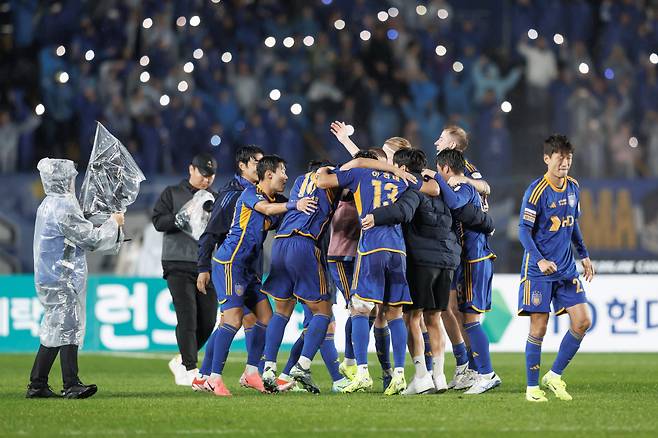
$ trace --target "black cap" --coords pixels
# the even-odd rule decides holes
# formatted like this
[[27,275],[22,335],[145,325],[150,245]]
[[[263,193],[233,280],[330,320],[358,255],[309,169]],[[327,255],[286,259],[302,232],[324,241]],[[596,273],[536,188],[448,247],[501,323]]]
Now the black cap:
[[203,176],[208,177],[214,175],[216,172],[217,166],[217,162],[211,154],[207,153],[200,153],[194,157],[191,164],[196,167]]

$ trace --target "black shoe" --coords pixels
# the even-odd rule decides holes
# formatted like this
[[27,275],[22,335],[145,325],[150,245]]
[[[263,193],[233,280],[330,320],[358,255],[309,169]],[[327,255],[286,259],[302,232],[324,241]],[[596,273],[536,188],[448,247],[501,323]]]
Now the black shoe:
[[60,396],[54,392],[53,392],[51,387],[47,385],[42,387],[33,387],[32,385],[28,385],[26,394],[26,398],[60,398]]
[[73,399],[83,399],[88,398],[92,396],[96,393],[98,389],[96,384],[86,385],[81,382],[78,383],[68,388],[62,390],[62,396],[66,398]]

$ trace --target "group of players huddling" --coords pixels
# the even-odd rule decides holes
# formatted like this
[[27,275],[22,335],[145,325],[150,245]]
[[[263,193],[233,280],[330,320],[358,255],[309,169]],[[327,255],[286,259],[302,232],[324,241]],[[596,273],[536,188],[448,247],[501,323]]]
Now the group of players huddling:
[[[479,395],[502,384],[491,363],[488,338],[481,324],[482,314],[491,310],[493,263],[496,257],[487,244],[494,224],[487,214],[490,188],[474,165],[464,158],[469,136],[460,127],[446,126],[435,144],[437,153],[431,170],[424,153],[399,136],[387,140],[382,148],[361,150],[350,140],[346,124],[334,121],[330,130],[354,158],[343,165],[311,161],[308,172],[295,178],[289,200],[282,196],[288,178],[283,158],[266,154],[256,146],[241,147],[236,154],[237,175],[219,193],[208,227],[200,241],[200,259],[208,264],[221,308],[221,321],[207,343],[203,364],[192,384],[193,389],[230,397],[231,393],[221,377],[233,339],[241,327],[245,329],[248,358],[239,384],[266,393],[293,391],[320,392],[311,375],[310,364],[319,350],[333,381],[333,392],[351,393],[369,390],[373,385],[368,365],[368,345],[372,328],[386,395],[441,393],[451,388]],[[551,135],[543,143],[543,157],[548,172],[527,188],[520,211],[520,240],[524,248],[519,297],[519,315],[530,315],[530,328],[526,345],[527,401],[548,401],[539,382],[541,347],[552,303],[556,316],[567,312],[572,320],[551,370],[541,378],[541,386],[550,389],[559,400],[571,400],[561,374],[577,351],[590,323],[586,301],[572,251],[572,242],[582,260],[585,280],[591,281],[594,274],[578,225],[579,185],[569,174],[574,148],[563,135]],[[289,318],[297,301],[305,311],[304,331],[292,348],[286,367],[277,375],[277,356]],[[344,361],[339,361],[333,337],[335,326],[332,309],[338,290],[344,295],[351,316],[345,326],[346,340]],[[444,375],[444,327],[452,346],[457,368],[449,384]],[[263,243],[268,232],[275,231],[269,275],[261,282]],[[416,370],[413,378],[407,385],[404,370],[407,346]],[[196,284],[203,290],[209,275],[202,271]]]

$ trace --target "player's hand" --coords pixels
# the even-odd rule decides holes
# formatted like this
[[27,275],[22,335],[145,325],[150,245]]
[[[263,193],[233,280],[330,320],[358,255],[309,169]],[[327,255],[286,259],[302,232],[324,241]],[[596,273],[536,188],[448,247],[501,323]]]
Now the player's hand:
[[486,213],[490,210],[489,209],[488,196],[485,195],[481,197],[482,203],[482,211]]
[[210,273],[208,272],[201,272],[203,273],[199,273],[197,277],[196,286],[199,292],[203,294],[207,294],[206,287],[208,284],[210,280]]
[[583,269],[583,274],[586,281],[591,282],[595,274],[595,271],[592,263],[589,257],[582,259],[581,262]]
[[416,184],[418,180],[417,179],[414,175],[408,172],[403,170],[400,168],[396,168],[394,174],[399,178],[405,182],[405,184],[409,185],[409,182]]
[[337,138],[339,142],[343,143],[345,141],[349,138],[347,125],[343,122],[335,121],[330,124],[330,129],[333,135]]
[[467,181],[466,177],[462,176],[452,176],[447,180],[447,184],[452,187],[454,187],[458,185],[467,183]]
[[309,215],[317,210],[317,202],[315,198],[311,197],[306,197],[298,200],[296,206],[297,210]]
[[421,175],[424,177],[434,178],[436,176],[437,172],[426,168],[422,170]]
[[541,259],[537,264],[541,272],[545,275],[550,275],[556,272],[557,272],[557,265],[553,262],[545,259]]
[[123,226],[125,222],[124,213],[120,212],[119,212],[111,214],[113,215],[110,216],[117,222],[118,226]]
[[375,225],[374,217],[372,214],[368,214],[361,221],[363,230],[367,230],[373,228]]

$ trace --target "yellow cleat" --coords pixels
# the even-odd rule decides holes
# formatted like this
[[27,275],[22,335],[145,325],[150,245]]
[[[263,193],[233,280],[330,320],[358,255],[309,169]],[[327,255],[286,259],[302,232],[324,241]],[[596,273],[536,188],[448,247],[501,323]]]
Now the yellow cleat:
[[339,366],[339,372],[345,377],[350,380],[354,379],[357,373],[358,368],[357,365],[347,365],[344,360],[342,361]]
[[545,392],[538,388],[533,388],[535,389],[527,389],[526,392],[526,400],[532,402],[547,402],[548,400],[545,396]]
[[559,376],[550,378],[548,373],[544,375],[541,381],[541,386],[549,389],[554,393],[557,398],[564,401],[568,401],[572,400],[572,396],[566,391],[566,383]]
[[341,389],[340,393],[347,393],[362,392],[372,388],[373,382],[370,376],[368,371],[366,371],[361,373],[357,373],[351,381],[350,384]]
[[387,388],[385,389],[384,394],[389,396],[392,395],[402,394],[403,391],[407,388],[407,384],[403,373],[394,373],[391,381]]

